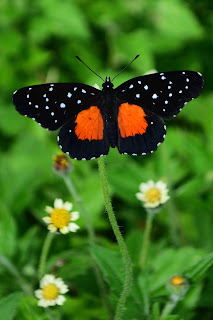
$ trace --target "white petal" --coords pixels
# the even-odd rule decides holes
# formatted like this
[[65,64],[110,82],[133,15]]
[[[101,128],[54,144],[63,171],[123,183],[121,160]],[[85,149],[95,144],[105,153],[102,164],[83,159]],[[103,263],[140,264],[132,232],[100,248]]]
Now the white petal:
[[47,300],[47,302],[49,306],[53,306],[56,305],[56,299],[52,300]]
[[36,298],[41,299],[43,298],[42,291],[41,289],[37,289],[39,290],[35,290],[34,293],[36,297]]
[[45,217],[43,217],[42,220],[46,223],[48,224],[51,223],[51,218],[47,216]]
[[56,232],[57,230],[57,229],[53,224],[49,224],[47,228],[49,228],[47,229],[51,231],[49,232]]
[[54,208],[63,208],[63,203],[62,199],[55,199],[54,204]]
[[146,183],[141,183],[139,186],[139,190],[143,193],[149,190],[150,188],[150,186]]
[[153,180],[149,180],[147,183],[147,185],[150,187],[148,188],[152,188],[156,185],[155,184]]
[[46,212],[50,214],[53,210],[53,208],[49,206],[46,206],[45,209]]
[[163,190],[167,188],[167,184],[162,181],[158,181],[155,185],[155,187],[159,189],[159,190]]
[[59,305],[63,305],[64,301],[65,303],[66,298],[63,296],[61,295],[60,294],[56,300],[56,304]]
[[162,204],[166,202],[170,199],[170,197],[166,195],[162,196],[162,197],[160,201],[161,205]]
[[77,224],[73,223],[70,223],[69,225],[69,229],[71,232],[75,232],[80,228]]
[[79,219],[79,212],[75,211],[71,212],[71,219],[69,220],[73,221],[77,221],[75,220]]
[[45,308],[49,306],[48,301],[44,299],[42,299],[38,301],[38,306],[44,307]]
[[141,201],[144,201],[145,200],[145,196],[144,193],[136,193],[136,198]]
[[54,276],[50,274],[46,274],[41,280],[40,283],[40,287],[42,288],[48,284],[54,282],[55,277]]
[[63,205],[63,208],[68,211],[72,211],[71,210],[73,206],[72,203],[66,201]]
[[149,208],[155,208],[159,206],[160,204],[160,202],[158,201],[154,202],[155,203],[151,202],[146,202],[144,205],[144,207]]
[[64,294],[68,292],[69,291],[68,286],[64,284],[65,285],[61,286],[60,291],[61,294]]
[[62,234],[66,234],[70,231],[69,230],[68,226],[65,226],[59,229]]

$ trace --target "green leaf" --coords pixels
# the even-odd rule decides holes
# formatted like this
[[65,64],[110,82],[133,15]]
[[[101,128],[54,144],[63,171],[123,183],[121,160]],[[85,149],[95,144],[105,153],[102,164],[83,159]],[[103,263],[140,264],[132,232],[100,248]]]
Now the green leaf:
[[213,264],[213,252],[210,253],[203,257],[197,262],[190,267],[184,272],[184,276],[192,281],[196,281],[200,279]]
[[[90,248],[91,252],[94,258],[97,262],[103,274],[104,278],[109,285],[111,291],[110,294],[112,303],[115,307],[120,296],[123,287],[124,281],[124,265],[121,256],[118,252],[107,249],[96,245]],[[123,319],[132,319],[140,317],[144,314],[144,305],[140,302],[144,300],[136,284],[136,281],[133,281],[129,296],[126,303],[124,315]]]
[[1,203],[0,218],[0,252],[1,254],[6,256],[7,257],[11,257],[15,252],[17,248],[16,225],[14,219],[11,214],[7,207],[2,204]]
[[2,298],[0,301],[0,314],[2,319],[6,320],[10,320],[15,319],[14,316],[15,318],[17,308],[20,301],[23,296],[23,293],[19,292],[17,292],[11,294],[6,297]]

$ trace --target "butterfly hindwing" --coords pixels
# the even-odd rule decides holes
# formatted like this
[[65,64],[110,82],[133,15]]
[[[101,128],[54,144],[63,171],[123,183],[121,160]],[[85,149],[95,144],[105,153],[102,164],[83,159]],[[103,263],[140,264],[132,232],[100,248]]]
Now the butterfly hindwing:
[[88,85],[75,83],[57,83],[55,84],[48,84],[36,85],[20,89],[13,94],[13,102],[17,111],[21,114],[32,118],[36,121],[43,127],[50,130],[55,130],[61,127],[70,117],[70,116],[75,114],[81,110],[89,108],[92,104],[96,104],[99,99],[100,91]]
[[70,118],[62,127],[59,133],[58,138],[58,142],[63,152],[67,153],[72,158],[80,160],[89,160],[95,158],[108,154],[109,150],[109,143],[106,134],[106,130],[104,120],[98,106],[90,106],[87,110],[83,110],[79,112],[76,116]]
[[122,84],[115,89],[116,95],[117,97],[130,103],[138,104],[143,108],[148,109],[162,118],[169,119],[177,115],[186,103],[195,98],[201,93],[203,85],[203,78],[201,74],[193,71],[172,71],[168,72],[156,73],[134,78],[127,81]]
[[118,139],[118,149],[121,154],[142,155],[148,154],[154,152],[157,148],[164,140],[166,133],[166,127],[163,120],[158,116],[147,109],[142,109],[139,105],[124,103],[119,106],[118,113],[118,130],[119,134]]

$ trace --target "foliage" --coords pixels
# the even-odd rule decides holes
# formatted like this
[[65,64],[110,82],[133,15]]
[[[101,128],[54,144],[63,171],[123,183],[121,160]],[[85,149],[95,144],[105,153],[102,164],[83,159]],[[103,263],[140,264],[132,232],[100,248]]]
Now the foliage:
[[[186,69],[203,72],[206,87],[201,96],[184,108],[179,116],[167,124],[167,135],[165,141],[154,154],[144,157],[121,156],[116,150],[112,149],[106,159],[109,184],[113,204],[122,234],[125,238],[134,266],[134,281],[123,318],[129,320],[158,319],[163,307],[170,298],[165,286],[171,276],[178,273],[188,278],[190,286],[183,300],[178,303],[173,312],[167,319],[211,319],[213,315],[212,299],[213,285],[212,267],[213,237],[212,229],[213,221],[212,211],[213,203],[212,191],[213,183],[213,103],[212,82],[213,66],[210,62],[213,43],[212,32],[213,10],[208,0],[152,0],[148,1],[138,0],[90,0],[13,0],[3,0],[0,5],[0,39],[1,47],[0,70],[0,132],[1,138],[0,153],[0,195],[1,199],[0,222],[0,312],[4,319],[48,319],[47,313],[37,305],[33,292],[39,285],[37,276],[40,253],[47,231],[42,219],[46,205],[52,206],[55,197],[74,202],[61,178],[52,171],[52,158],[58,151],[56,134],[43,130],[31,120],[20,116],[14,109],[11,100],[12,92],[24,86],[46,82],[82,82],[92,85],[97,82],[101,86],[100,80],[75,59],[76,54],[102,76],[114,76],[137,54],[141,54],[140,58],[115,80],[115,86],[132,77],[138,76],[152,69],[163,71]],[[113,309],[122,287],[123,265],[104,207],[96,161],[73,161],[70,176],[84,202],[97,235],[97,245],[89,246],[84,220],[80,219],[80,231],[75,234],[57,236],[52,244],[46,270],[63,278],[70,287],[66,302],[60,309],[62,319],[106,320],[107,315],[101,301],[92,266],[92,256],[102,271]],[[138,259],[142,246],[146,215],[135,195],[141,182],[145,182],[150,179],[157,181],[161,179],[168,183],[171,199],[155,218],[154,222],[146,272],[139,272]],[[54,319],[60,319],[58,309],[54,307],[52,313]],[[75,202],[74,209],[79,210]]]

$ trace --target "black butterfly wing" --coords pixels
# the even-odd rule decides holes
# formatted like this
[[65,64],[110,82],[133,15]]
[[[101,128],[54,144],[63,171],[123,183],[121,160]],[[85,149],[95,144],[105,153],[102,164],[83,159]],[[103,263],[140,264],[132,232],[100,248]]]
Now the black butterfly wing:
[[129,103],[138,105],[151,111],[161,117],[166,119],[170,119],[178,114],[185,104],[191,100],[199,96],[203,87],[203,78],[201,74],[193,71],[169,71],[171,72],[166,72],[151,74],[134,78],[127,81],[122,84],[115,89],[116,96],[120,99]]
[[[104,121],[101,115],[97,106],[92,106],[88,110],[80,112],[77,116],[72,118],[62,126],[59,133],[57,138],[59,145],[63,152],[68,154],[71,158],[79,160],[89,160],[97,158],[101,156],[107,155],[109,151],[109,144],[105,130]],[[83,120],[79,117],[86,112],[86,115]],[[95,109],[95,115],[92,109]],[[77,120],[80,119],[80,121]]]
[[145,155],[154,152],[157,148],[164,140],[166,133],[166,127],[164,121],[160,117],[149,110],[134,104],[123,103],[118,106],[118,142],[117,146],[119,151],[121,154],[140,155]]
[[22,115],[32,118],[36,121],[43,127],[49,130],[56,130],[62,126],[57,139],[61,149],[71,157],[79,160],[83,159],[87,160],[108,154],[109,148],[109,144],[106,138],[104,123],[101,113],[98,107],[100,98],[100,90],[87,85],[75,83],[58,83],[56,84],[46,84],[31,86],[20,89],[13,94],[13,102],[17,111]]
[[50,130],[55,130],[59,128],[73,115],[75,115],[82,110],[88,108],[92,105],[96,105],[100,95],[100,91],[93,87],[84,84],[74,83],[55,83],[50,84],[45,84],[26,87],[15,91],[13,95],[13,102],[17,111],[22,115],[32,118],[43,127]]

